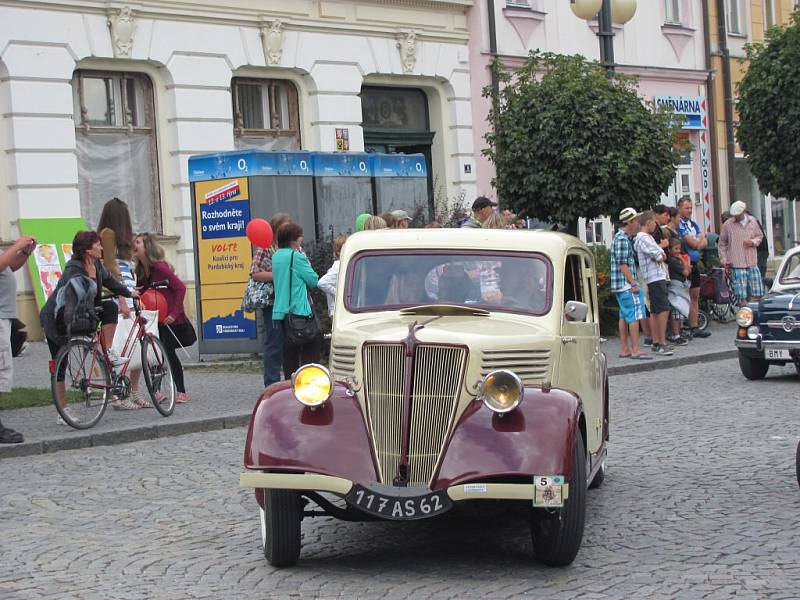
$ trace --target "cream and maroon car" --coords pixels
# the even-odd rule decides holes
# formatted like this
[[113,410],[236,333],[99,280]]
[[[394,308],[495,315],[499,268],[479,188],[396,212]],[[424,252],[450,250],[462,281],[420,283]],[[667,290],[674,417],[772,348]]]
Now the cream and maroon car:
[[535,558],[548,565],[569,565],[579,550],[584,528],[586,488],[600,485],[604,477],[609,424],[606,356],[600,352],[596,281],[591,251],[576,238],[558,233],[519,230],[429,229],[365,231],[349,237],[341,256],[329,366],[305,365],[289,381],[271,385],[259,398],[248,426],[241,486],[254,488],[260,513],[265,557],[275,567],[298,562],[303,516],[326,514],[346,520],[411,520],[433,518],[467,501],[493,499],[527,504]]

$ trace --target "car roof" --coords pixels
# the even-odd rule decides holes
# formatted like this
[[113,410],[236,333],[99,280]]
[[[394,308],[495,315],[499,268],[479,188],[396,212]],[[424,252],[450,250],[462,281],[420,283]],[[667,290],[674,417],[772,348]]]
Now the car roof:
[[588,250],[587,246],[574,236],[557,232],[528,230],[509,230],[466,228],[433,228],[429,229],[386,229],[358,232],[349,237],[342,251],[342,261],[357,253],[366,250],[425,249],[461,250],[485,250],[541,252],[550,256],[559,256],[564,254],[571,248],[576,247]]

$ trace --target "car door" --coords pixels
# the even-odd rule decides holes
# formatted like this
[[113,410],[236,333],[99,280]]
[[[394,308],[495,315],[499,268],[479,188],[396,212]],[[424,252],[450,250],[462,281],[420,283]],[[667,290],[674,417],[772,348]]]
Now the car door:
[[566,255],[564,274],[564,304],[571,300],[581,302],[587,305],[589,309],[585,321],[571,321],[562,315],[562,344],[559,379],[562,387],[572,390],[582,398],[587,428],[587,449],[594,453],[599,449],[602,438],[602,383],[598,312],[591,257],[582,249],[575,249]]

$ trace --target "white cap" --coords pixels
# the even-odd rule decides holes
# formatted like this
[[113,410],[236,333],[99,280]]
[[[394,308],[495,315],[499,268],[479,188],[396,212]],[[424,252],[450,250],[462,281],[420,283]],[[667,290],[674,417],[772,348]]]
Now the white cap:
[[638,216],[640,214],[636,210],[630,207],[627,207],[622,210],[619,215],[619,219],[621,223],[626,224],[628,223]]
[[391,212],[392,215],[399,220],[406,220],[411,221],[412,219],[411,218],[405,210],[401,210],[399,209]]
[[736,201],[731,205],[729,210],[729,214],[734,217],[741,215],[746,209],[746,204],[741,201]]

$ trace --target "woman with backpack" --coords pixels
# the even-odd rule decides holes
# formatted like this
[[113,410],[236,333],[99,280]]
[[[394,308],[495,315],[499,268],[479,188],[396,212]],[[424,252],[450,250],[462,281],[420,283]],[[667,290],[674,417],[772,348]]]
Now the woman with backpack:
[[134,255],[136,259],[135,272],[139,286],[145,286],[155,281],[167,281],[167,288],[160,291],[166,299],[168,307],[166,317],[159,319],[159,337],[165,348],[177,392],[176,403],[186,403],[189,399],[185,389],[182,365],[176,353],[176,348],[191,345],[187,340],[182,340],[184,331],[190,331],[192,335],[196,335],[184,312],[185,285],[175,273],[172,267],[164,260],[165,252],[152,233],[137,235],[134,241]]
[[[102,307],[99,316],[103,341],[108,349],[108,355],[113,365],[117,366],[126,362],[111,348],[116,328],[119,308],[115,300],[101,300],[101,292],[104,287],[119,296],[134,298],[139,298],[137,290],[131,291],[108,272],[101,261],[103,252],[100,236],[95,231],[82,231],[77,233],[72,243],[72,258],[67,263],[53,293],[49,296],[40,313],[40,317],[52,358],[69,339],[70,335],[91,334],[95,331],[85,331],[87,325],[78,322],[85,320],[81,312],[91,310],[96,306]],[[88,307],[78,307],[71,305],[82,300],[75,297],[75,293],[67,293],[66,287],[76,278],[84,278],[79,282],[86,284],[86,289],[91,291],[92,297],[88,300]]]

